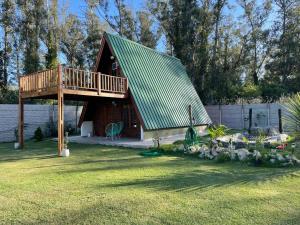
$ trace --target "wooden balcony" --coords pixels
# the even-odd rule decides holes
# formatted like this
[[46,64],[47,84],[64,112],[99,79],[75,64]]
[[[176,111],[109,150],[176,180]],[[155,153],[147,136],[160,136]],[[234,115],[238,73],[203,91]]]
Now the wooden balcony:
[[94,96],[117,98],[126,98],[128,94],[128,85],[127,78],[108,75],[97,72],[93,72],[60,66],[58,68],[36,72],[32,74],[21,76],[19,82],[20,98],[47,98],[47,96],[57,96],[60,89],[64,95],[69,95]]

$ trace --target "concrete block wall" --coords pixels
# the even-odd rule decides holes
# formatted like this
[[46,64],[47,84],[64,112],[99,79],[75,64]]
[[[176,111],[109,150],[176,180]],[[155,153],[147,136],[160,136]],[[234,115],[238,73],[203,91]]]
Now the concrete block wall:
[[230,128],[235,129],[248,129],[249,125],[249,109],[252,109],[252,127],[254,127],[257,119],[255,116],[261,112],[265,115],[266,125],[269,127],[279,127],[279,122],[278,109],[282,109],[282,115],[287,113],[284,107],[277,103],[272,103],[268,104],[250,104],[238,105],[240,104],[232,105],[208,105],[205,107],[208,113],[214,124],[223,124]]
[[[33,137],[34,132],[39,126],[45,131],[51,120],[55,122],[57,121],[57,106],[49,105],[25,105],[24,108],[24,135],[26,140]],[[10,142],[15,140],[14,132],[18,125],[18,105],[14,104],[0,104],[0,142]],[[77,115],[77,121],[79,120],[82,108],[81,105],[76,112],[76,106],[65,106],[64,111],[65,120],[65,124],[71,124],[72,128],[76,126],[76,113]]]

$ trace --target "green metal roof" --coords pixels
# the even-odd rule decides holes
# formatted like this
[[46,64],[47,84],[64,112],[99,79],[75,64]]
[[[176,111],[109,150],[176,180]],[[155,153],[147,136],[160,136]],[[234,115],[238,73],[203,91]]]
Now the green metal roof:
[[110,44],[124,74],[128,78],[129,88],[144,123],[144,129],[148,130],[169,128],[184,127],[189,126],[189,121],[188,106],[192,104],[192,111],[196,125],[210,124],[211,121],[201,101],[188,76],[184,67],[179,59],[156,51],[142,45],[113,34],[105,33],[106,39]]

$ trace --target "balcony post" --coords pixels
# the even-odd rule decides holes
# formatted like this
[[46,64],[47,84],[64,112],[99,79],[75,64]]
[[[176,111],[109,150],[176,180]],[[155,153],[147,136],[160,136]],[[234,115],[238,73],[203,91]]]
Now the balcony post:
[[98,77],[97,75],[98,89],[98,95],[101,95],[101,73],[99,72],[97,73]]
[[20,76],[19,78],[19,118],[18,137],[19,147],[22,149],[24,146],[24,103],[22,97],[22,86],[20,82],[22,82]]
[[61,153],[63,149],[64,141],[64,98],[63,89],[62,70],[62,66],[60,65],[58,65],[58,81],[57,85],[58,101],[58,106],[57,110],[58,116],[57,115],[58,121],[57,120],[58,125],[58,155],[61,156]]

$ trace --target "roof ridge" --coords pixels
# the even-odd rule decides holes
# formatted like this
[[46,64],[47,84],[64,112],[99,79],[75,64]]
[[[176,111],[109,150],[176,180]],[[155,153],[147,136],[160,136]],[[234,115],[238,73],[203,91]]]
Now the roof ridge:
[[180,59],[176,57],[163,52],[159,52],[159,51],[146,46],[142,44],[126,38],[121,36],[118,34],[114,34],[109,32],[105,32],[105,34],[113,36],[128,42],[130,42],[136,45],[138,45],[149,50],[154,51],[154,52],[163,56],[166,56],[180,61],[181,63],[181,60]]

